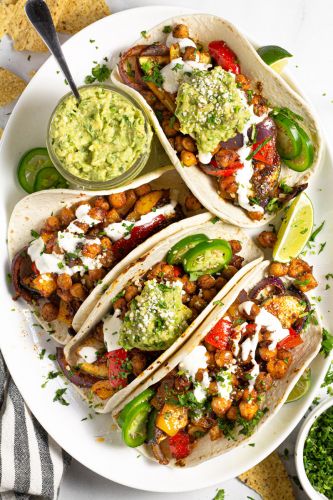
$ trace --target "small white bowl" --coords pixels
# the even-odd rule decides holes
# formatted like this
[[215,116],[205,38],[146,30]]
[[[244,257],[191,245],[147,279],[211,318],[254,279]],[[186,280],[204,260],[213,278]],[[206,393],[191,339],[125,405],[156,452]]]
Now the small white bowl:
[[311,484],[306,474],[304,466],[303,457],[304,445],[307,437],[313,424],[318,417],[326,410],[333,405],[333,397],[326,399],[313,409],[309,415],[308,415],[300,429],[298,435],[295,448],[295,461],[298,477],[301,483],[304,490],[307,494],[311,500],[327,500],[327,497],[316,490],[314,488]]

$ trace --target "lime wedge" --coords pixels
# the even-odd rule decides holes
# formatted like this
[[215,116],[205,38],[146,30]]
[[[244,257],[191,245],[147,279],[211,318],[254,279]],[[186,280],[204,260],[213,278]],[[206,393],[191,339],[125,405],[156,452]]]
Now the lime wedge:
[[258,53],[265,63],[272,67],[277,73],[282,73],[289,59],[292,55],[288,51],[281,47],[273,45],[270,45],[261,47],[257,50]]
[[310,387],[311,383],[311,371],[308,367],[305,371],[296,384],[290,393],[286,401],[287,403],[296,401],[303,397],[308,391]]
[[278,232],[277,239],[273,251],[273,259],[280,262],[287,262],[293,258],[297,257],[304,247],[308,240],[311,234],[313,225],[313,209],[311,201],[306,194],[303,192],[295,198],[288,208]]

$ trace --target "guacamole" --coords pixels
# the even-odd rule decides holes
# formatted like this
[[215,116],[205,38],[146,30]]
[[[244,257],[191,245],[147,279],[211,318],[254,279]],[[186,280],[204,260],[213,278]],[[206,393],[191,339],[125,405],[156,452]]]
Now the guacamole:
[[125,97],[116,92],[103,87],[95,86],[80,88],[81,102],[78,104],[74,96],[70,95],[62,101],[56,110],[50,128],[50,141],[54,152],[64,168],[70,173],[80,178],[92,181],[105,181],[115,178],[131,168],[142,153],[147,150],[151,138],[145,127],[145,119],[143,113]]
[[175,114],[179,120],[182,133],[191,135],[196,141],[199,153],[212,153],[220,141],[226,141],[235,136],[237,132],[242,132],[251,115],[249,107],[241,91],[237,86],[234,75],[225,71],[220,67],[216,67],[211,71],[202,71],[196,70],[179,86],[176,102],[177,106]]
[[119,344],[127,350],[135,348],[147,351],[165,350],[173,344],[177,338],[181,335],[188,325],[187,321],[191,318],[192,314],[191,310],[182,303],[182,287],[180,283],[176,282],[165,284],[159,283],[153,279],[146,282],[140,294],[131,301],[129,310],[125,316],[119,334]]

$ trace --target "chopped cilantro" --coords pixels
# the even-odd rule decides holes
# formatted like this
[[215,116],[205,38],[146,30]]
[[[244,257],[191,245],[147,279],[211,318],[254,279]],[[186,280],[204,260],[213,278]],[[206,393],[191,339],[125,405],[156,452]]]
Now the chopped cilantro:
[[46,380],[41,386],[42,388],[46,388],[45,387],[49,381],[50,380],[54,379],[60,375],[63,374],[59,371],[50,371],[47,376],[46,379]]
[[85,79],[85,83],[88,84],[94,83],[96,80],[100,82],[104,82],[106,80],[110,77],[111,70],[104,64],[103,65],[97,64],[96,66],[92,68],[91,73],[91,75],[87,75]]
[[39,359],[43,359],[45,355],[46,351],[45,349],[42,349],[39,354]]
[[164,26],[162,31],[164,32],[162,33],[170,33],[172,31],[172,27],[170,25],[166,25],[167,26]]
[[144,73],[143,80],[147,82],[151,82],[155,84],[157,87],[161,87],[163,83],[164,79],[160,71],[159,66],[158,64],[149,62],[148,62],[141,64],[141,67]]
[[294,189],[290,186],[286,184],[285,179],[282,179],[279,186],[281,190],[284,194],[290,194],[293,190]]
[[322,242],[324,243],[320,243],[320,247],[318,253],[318,255],[323,251],[326,245],[326,242]]
[[144,31],[140,31],[142,32],[140,33],[142,37],[146,39],[149,38],[149,35],[148,35],[146,30],[142,30]]
[[220,220],[219,217],[213,217],[215,218],[211,219],[211,223],[214,224],[215,224]]
[[49,354],[48,357],[48,359],[52,360],[56,360],[56,354]]
[[323,221],[319,227],[312,233],[309,239],[309,242],[311,242],[315,241],[316,236],[318,235],[323,228],[325,223],[325,221]]
[[36,239],[39,238],[39,233],[36,231],[32,229],[30,232],[32,237]]
[[322,335],[322,341],[321,348],[320,352],[324,355],[325,358],[329,355],[333,348],[333,336],[327,329],[323,328]]
[[255,150],[250,153],[246,158],[247,161],[252,159],[266,144],[270,141],[272,137],[270,136],[269,136],[255,148]]
[[225,493],[224,489],[218,489],[216,494],[213,499],[214,500],[224,500],[225,498]]
[[53,399],[53,402],[57,402],[56,401],[65,406],[68,406],[69,404],[63,397],[64,394],[67,390],[67,388],[61,388],[56,390],[55,395]]

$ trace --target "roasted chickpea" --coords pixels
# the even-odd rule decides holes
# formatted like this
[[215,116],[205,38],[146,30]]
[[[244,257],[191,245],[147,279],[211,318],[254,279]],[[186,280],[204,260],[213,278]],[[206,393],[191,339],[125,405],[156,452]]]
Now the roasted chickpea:
[[181,136],[182,140],[182,145],[184,149],[190,152],[194,153],[198,150],[197,149],[194,139],[192,137],[185,135],[187,136]]
[[278,349],[277,353],[277,357],[279,360],[283,360],[284,363],[288,366],[291,364],[293,357],[291,352],[286,349],[281,348],[283,349]]
[[252,212],[247,212],[248,217],[252,220],[259,221],[263,218],[264,214],[264,212],[256,211],[258,212],[250,211]]
[[180,126],[178,121],[171,118],[167,118],[162,121],[162,126],[163,130],[168,138],[171,137],[175,137],[177,134],[179,130]]
[[191,384],[191,383],[187,377],[185,376],[177,376],[175,379],[175,390],[178,392],[182,392],[186,391],[190,388]]
[[68,290],[71,288],[72,284],[72,280],[71,276],[65,273],[64,273],[57,276],[57,286],[62,289],[64,290]]
[[188,151],[182,150],[180,156],[181,161],[184,165],[188,167],[193,166],[197,164],[197,159],[194,153],[192,153]]
[[259,354],[261,358],[265,361],[268,361],[276,358],[277,354],[277,349],[270,350],[267,346],[262,346],[260,347],[259,348]]
[[249,388],[245,388],[242,395],[242,399],[247,402],[254,401],[258,400],[257,399],[257,393],[255,389],[252,389],[252,391],[249,390]]
[[259,94],[255,94],[252,99],[253,109],[254,113],[258,116],[262,116],[262,115],[267,113],[268,112],[268,108],[267,103],[263,96]]
[[227,282],[227,280],[223,277],[221,276],[215,279],[215,286],[217,290],[219,290],[223,288]]
[[208,388],[208,393],[213,396],[218,394],[218,386],[216,381],[211,381]]
[[275,232],[271,231],[262,231],[259,235],[257,239],[258,239],[258,243],[264,248],[273,248],[277,240],[277,235]]
[[207,365],[211,367],[215,367],[215,352],[213,351],[209,351],[205,353],[205,357],[206,355]]
[[238,270],[235,266],[231,265],[229,265],[225,267],[221,273],[224,278],[228,280],[229,280],[236,274]]
[[236,151],[220,148],[216,154],[215,154],[214,158],[218,166],[222,168],[228,168],[233,164],[238,161],[240,160]]
[[272,262],[269,267],[268,274],[269,272],[269,275],[277,277],[281,277],[287,275],[288,273],[289,265],[278,262]]
[[73,297],[72,296],[70,292],[70,290],[66,290],[59,288],[57,290],[57,294],[62,300],[62,301],[66,302],[66,303],[71,301]]
[[127,306],[127,303],[124,297],[119,297],[121,298],[116,299],[113,304],[114,310],[116,310],[118,309],[122,311],[126,310]]
[[195,376],[195,380],[198,382],[202,382],[202,381],[204,377],[204,375],[205,369],[199,368]]
[[244,258],[239,255],[235,254],[234,254],[229,264],[233,266],[234,267],[239,270],[242,266],[244,261]]
[[103,250],[111,250],[112,248],[112,243],[110,239],[108,237],[104,236],[103,236],[100,241],[101,241],[101,246]]
[[150,280],[156,278],[160,276],[162,276],[162,267],[164,263],[161,262],[156,264],[148,271],[147,276],[147,278]]
[[288,366],[283,360],[275,359],[271,359],[267,364],[267,371],[269,372],[273,379],[280,379],[284,377],[287,371],[288,367]]
[[52,231],[56,231],[60,229],[60,221],[58,217],[53,215],[46,219],[45,226],[46,229]]
[[299,276],[297,280],[295,280],[294,285],[300,290],[305,293],[306,292],[315,288],[318,286],[318,282],[310,271]]
[[198,51],[195,47],[189,46],[185,48],[185,49],[182,57],[184,61],[196,61],[196,56],[198,52]]
[[208,274],[206,274],[201,276],[200,276],[197,281],[198,285],[201,289],[209,289],[214,287],[215,285],[215,278],[212,276]]
[[237,84],[239,84],[244,91],[249,90],[250,88],[250,81],[245,75],[241,74],[237,74],[235,78]]
[[59,218],[62,226],[66,226],[67,227],[75,218],[75,213],[73,209],[65,207],[61,209],[59,213]]
[[92,282],[96,282],[102,279],[105,275],[105,270],[101,268],[97,269],[89,270],[88,273],[88,277]]
[[239,411],[242,417],[247,420],[252,420],[256,414],[258,412],[259,408],[256,402],[254,401],[247,402],[243,400],[242,400],[239,405]]
[[238,185],[233,174],[229,176],[225,177],[219,177],[218,180],[219,193],[222,198],[227,199],[235,199],[238,188]]
[[196,211],[201,209],[202,207],[201,203],[199,201],[193,194],[186,196],[185,201],[185,208],[189,211]]
[[218,439],[222,436],[222,432],[217,423],[209,430],[209,434],[211,441],[214,441]]
[[116,209],[113,208],[107,212],[106,215],[106,225],[108,225],[117,222],[121,222],[122,219],[116,210]]
[[223,417],[227,411],[228,411],[231,406],[232,402],[230,399],[226,400],[225,398],[219,397],[213,397],[211,402],[211,406],[214,413],[219,417]]
[[228,419],[229,420],[235,421],[237,419],[238,415],[238,410],[236,406],[231,406],[228,411],[227,410],[226,416]]
[[93,203],[95,207],[101,208],[102,209],[106,211],[108,211],[110,208],[110,206],[105,197],[101,196],[100,196],[96,198]]
[[206,289],[202,290],[202,296],[205,301],[209,302],[215,297],[217,293],[217,289],[216,288],[212,288],[210,289]]
[[101,263],[105,268],[109,268],[113,265],[115,261],[115,257],[112,251],[113,250],[104,250],[104,252],[100,255],[99,259]]
[[143,372],[147,364],[146,354],[140,351],[135,351],[131,356],[131,361],[133,374],[136,376]]
[[233,355],[231,351],[227,350],[217,350],[215,353],[215,361],[217,366],[220,367],[220,368],[230,364],[233,359]]
[[171,279],[175,277],[175,271],[173,266],[168,264],[163,264],[161,267],[161,272],[163,277],[167,279]]
[[130,302],[134,297],[138,295],[139,291],[137,286],[133,285],[128,285],[126,288],[126,289],[124,297],[127,302]]
[[239,253],[242,249],[242,245],[240,241],[238,240],[229,240],[229,243],[231,247],[233,254],[235,254]]
[[189,38],[189,30],[187,26],[183,24],[177,24],[173,29],[172,33],[175,38]]
[[81,283],[74,283],[70,289],[70,292],[73,297],[78,299],[82,301],[86,298],[87,294],[86,291]]
[[112,207],[116,209],[121,208],[126,204],[126,196],[125,192],[122,192],[118,193],[114,193],[110,195],[109,196],[108,198],[110,203]]
[[177,135],[174,139],[174,148],[179,154],[184,148],[182,144],[183,135]]
[[268,391],[271,387],[273,383],[273,381],[272,376],[268,373],[264,372],[260,372],[257,377],[255,383],[255,387],[258,392],[264,392]]
[[43,305],[41,309],[41,315],[44,320],[48,322],[50,322],[56,320],[58,315],[59,309],[55,304],[48,302],[44,304]]
[[194,295],[191,299],[189,303],[189,307],[198,311],[199,312],[200,312],[206,307],[207,303],[203,298],[198,295]]
[[141,197],[149,193],[152,189],[149,183],[145,183],[147,184],[144,184],[135,189],[135,194],[139,197]]
[[85,258],[86,257],[93,259],[100,253],[102,249],[101,245],[94,243],[88,244],[90,243],[86,243],[83,247],[82,250],[82,254]]

